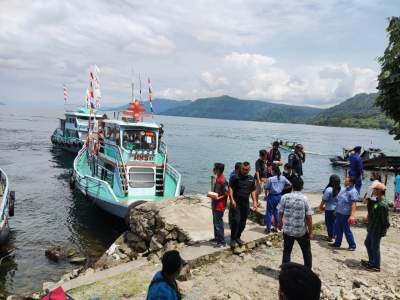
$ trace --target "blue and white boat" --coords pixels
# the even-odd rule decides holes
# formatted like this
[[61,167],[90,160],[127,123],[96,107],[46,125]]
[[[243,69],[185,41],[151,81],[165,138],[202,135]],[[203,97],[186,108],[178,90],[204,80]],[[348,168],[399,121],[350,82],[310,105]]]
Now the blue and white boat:
[[0,168],[0,197],[1,201],[0,206],[0,245],[6,243],[9,233],[9,217],[13,217],[14,213],[15,192],[9,190],[9,181],[7,176],[5,172]]
[[101,120],[106,116],[96,113],[96,109],[91,113],[89,108],[82,107],[74,111],[65,111],[65,119],[59,119],[61,125],[53,133],[51,137],[51,141],[53,145],[67,151],[77,153],[82,147],[86,141],[89,128],[90,124],[90,120],[95,120],[93,119]]
[[73,184],[95,204],[104,210],[118,217],[125,218],[132,207],[147,201],[161,201],[182,194],[181,179],[181,174],[168,163],[168,155],[166,143],[162,142],[163,127],[153,122],[143,122],[143,106],[136,100],[131,103],[127,111],[123,112],[121,118],[113,119],[103,119],[98,131],[89,134],[89,143],[79,151],[73,165]]

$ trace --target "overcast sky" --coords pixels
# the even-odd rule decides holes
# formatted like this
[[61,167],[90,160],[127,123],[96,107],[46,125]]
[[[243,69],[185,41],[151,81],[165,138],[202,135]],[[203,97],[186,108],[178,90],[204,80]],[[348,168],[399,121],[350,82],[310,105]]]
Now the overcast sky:
[[70,103],[82,102],[88,82],[88,67],[96,63],[101,71],[102,105],[125,103],[129,100],[131,78],[137,79],[140,71],[144,90],[146,79],[150,75],[155,96],[174,99],[192,99],[225,94],[246,99],[258,99],[300,105],[328,106],[361,92],[375,92],[377,74],[380,69],[375,57],[382,55],[387,43],[386,29],[387,17],[400,14],[399,1],[337,0],[296,0],[290,1],[268,0],[224,1],[220,0],[184,1],[129,0],[123,1],[68,1],[0,0],[0,101],[7,102],[11,101],[35,103],[63,102],[63,83],[67,86]]

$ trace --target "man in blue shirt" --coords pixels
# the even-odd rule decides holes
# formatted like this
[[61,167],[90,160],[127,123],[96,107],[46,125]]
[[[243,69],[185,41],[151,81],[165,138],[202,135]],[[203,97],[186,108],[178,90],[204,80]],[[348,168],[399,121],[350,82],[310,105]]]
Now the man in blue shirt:
[[356,249],[356,245],[353,234],[350,228],[350,224],[355,224],[355,219],[356,203],[359,199],[359,194],[355,188],[355,179],[352,177],[347,177],[344,182],[345,187],[341,189],[341,190],[337,196],[336,217],[335,226],[335,231],[336,236],[334,244],[329,244],[333,247],[340,248],[342,242],[343,234],[345,234],[347,242],[348,242],[350,251],[354,251]]
[[357,190],[359,194],[361,189],[362,184],[363,170],[363,165],[362,160],[360,155],[361,153],[361,146],[356,146],[354,149],[354,153],[350,155],[349,160],[350,165],[349,176],[354,177],[355,179],[355,186],[356,190]]
[[164,253],[164,254],[161,260],[162,262],[162,270],[156,273],[153,278],[148,289],[147,300],[181,300],[181,295],[177,285],[176,278],[179,274],[185,262],[180,256],[179,252],[175,250],[171,250]]

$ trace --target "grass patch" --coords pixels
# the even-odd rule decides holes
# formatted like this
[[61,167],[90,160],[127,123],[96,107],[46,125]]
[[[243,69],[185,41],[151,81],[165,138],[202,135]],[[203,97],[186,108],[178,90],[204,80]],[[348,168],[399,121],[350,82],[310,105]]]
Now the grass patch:
[[137,276],[136,272],[131,271],[101,280],[92,284],[79,287],[68,292],[74,299],[88,299],[93,296],[96,296],[101,299],[117,299],[121,297],[133,297],[146,292],[148,282]]

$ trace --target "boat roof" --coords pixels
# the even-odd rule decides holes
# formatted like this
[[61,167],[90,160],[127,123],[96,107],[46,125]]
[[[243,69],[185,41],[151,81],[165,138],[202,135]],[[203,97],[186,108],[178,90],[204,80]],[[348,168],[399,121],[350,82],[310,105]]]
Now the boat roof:
[[117,125],[121,127],[135,127],[146,128],[159,129],[160,127],[161,126],[153,122],[128,122],[120,120],[111,119],[107,119],[103,121],[107,124],[112,124]]
[[[67,115],[82,116],[87,117],[91,115],[90,110],[90,109],[85,107],[81,107],[74,111],[66,111],[65,114]],[[104,115],[98,114],[96,110],[93,110],[93,111],[92,115],[94,113],[97,118],[101,117]]]

